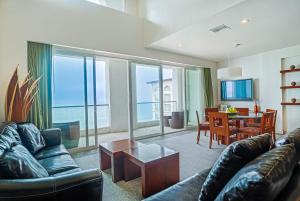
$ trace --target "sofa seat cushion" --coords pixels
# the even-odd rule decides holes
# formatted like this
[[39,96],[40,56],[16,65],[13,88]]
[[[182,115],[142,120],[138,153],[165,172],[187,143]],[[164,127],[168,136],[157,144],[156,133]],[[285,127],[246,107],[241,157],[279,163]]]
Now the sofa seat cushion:
[[288,134],[278,139],[277,140],[275,144],[276,147],[278,147],[282,145],[293,143],[294,143],[296,150],[298,158],[298,162],[300,159],[300,128],[296,129]]
[[62,145],[58,145],[47,147],[37,152],[34,156],[37,160],[43,159],[51,157],[65,154],[69,154],[69,153],[64,146],[64,145],[60,144]]
[[270,134],[266,134],[250,138],[235,142],[230,145],[224,150],[215,163],[201,188],[201,192],[199,196],[199,201],[211,201],[215,199],[222,189],[233,176],[245,165],[260,155],[268,151],[272,144],[272,139]]
[[51,175],[52,176],[56,177],[60,176],[67,175],[75,173],[82,171],[80,168],[75,168],[73,169],[72,169],[58,173]]
[[69,170],[73,169],[78,168],[78,167],[72,158],[69,154],[62,154],[64,155],[60,155],[38,160],[41,165],[46,169],[49,174],[50,175],[51,175]]
[[29,152],[25,147],[19,144],[16,144],[16,145],[5,151],[3,155],[0,158],[0,171],[3,177],[7,179],[19,179],[38,178],[45,177],[49,176],[47,172],[43,167]]
[[45,141],[43,137],[38,129],[34,124],[30,123],[20,123],[22,124],[18,124],[18,131],[22,141],[23,145],[28,149],[30,153],[34,154],[45,147],[46,145]]
[[205,180],[210,170],[211,169],[206,169],[199,173],[176,184],[152,196],[144,200],[145,201],[172,201],[176,200],[189,201],[197,201],[199,196],[200,190],[199,186],[201,186]]
[[259,200],[270,201],[274,200],[277,196],[284,188],[290,179],[294,169],[297,162],[296,157],[296,153],[295,148],[293,144],[288,144],[271,150],[268,152],[258,157],[249,163],[238,172],[226,185],[216,199],[216,201],[230,200],[231,201],[241,201],[239,200],[248,201]]

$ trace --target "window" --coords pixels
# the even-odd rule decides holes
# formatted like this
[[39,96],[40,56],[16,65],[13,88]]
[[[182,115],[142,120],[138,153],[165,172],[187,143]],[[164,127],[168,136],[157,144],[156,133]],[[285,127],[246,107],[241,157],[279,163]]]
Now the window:
[[[53,58],[54,63],[53,68],[52,93],[52,118],[53,126],[58,127],[65,125],[78,124],[78,130],[74,133],[79,133],[80,139],[79,144],[73,145],[67,145],[70,149],[79,146],[83,147],[93,145],[96,143],[96,138],[93,137],[97,135],[98,129],[110,127],[109,113],[110,114],[107,88],[108,82],[106,71],[106,62],[103,60],[91,57],[81,56],[77,56],[62,54],[55,54]],[[68,143],[73,143],[70,139]]]
[[99,5],[100,5],[111,8],[117,10],[124,12],[125,10],[125,0],[85,0]]

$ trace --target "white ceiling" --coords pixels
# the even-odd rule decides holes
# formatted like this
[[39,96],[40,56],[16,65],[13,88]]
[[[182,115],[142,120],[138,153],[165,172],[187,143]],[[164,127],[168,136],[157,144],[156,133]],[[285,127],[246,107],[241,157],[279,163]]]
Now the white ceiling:
[[[147,47],[203,58],[219,61],[237,57],[246,56],[266,51],[290,46],[300,44],[300,0],[202,0],[198,0],[196,4],[194,0],[175,0],[181,3],[179,8],[183,8],[180,13],[179,10],[175,11],[171,8],[166,11],[162,9],[158,9],[152,12],[149,4],[145,18],[154,23],[162,25],[167,23],[171,25],[168,30],[162,37],[147,45]],[[212,28],[221,24],[225,24],[232,28],[215,33],[208,31]],[[240,21],[245,18],[250,19],[249,23],[241,26]],[[241,47],[233,48],[235,43],[241,43]],[[162,8],[164,3],[168,3],[169,0],[164,1],[160,1]],[[161,23],[159,21],[159,16],[163,16]],[[156,2],[153,0],[147,0],[149,1]],[[214,7],[219,9],[211,9]],[[169,19],[165,18],[169,15]]]

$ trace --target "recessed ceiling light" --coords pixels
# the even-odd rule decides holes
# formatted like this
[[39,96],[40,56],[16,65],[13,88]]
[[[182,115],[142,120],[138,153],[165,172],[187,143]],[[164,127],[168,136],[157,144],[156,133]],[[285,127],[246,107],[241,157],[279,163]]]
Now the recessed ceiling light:
[[239,22],[243,25],[243,24],[247,24],[249,21],[249,19],[245,19],[247,18],[244,19]]
[[239,43],[235,43],[234,46],[236,48],[241,46],[243,44]]
[[182,47],[182,43],[180,42],[178,42],[177,45],[178,47]]

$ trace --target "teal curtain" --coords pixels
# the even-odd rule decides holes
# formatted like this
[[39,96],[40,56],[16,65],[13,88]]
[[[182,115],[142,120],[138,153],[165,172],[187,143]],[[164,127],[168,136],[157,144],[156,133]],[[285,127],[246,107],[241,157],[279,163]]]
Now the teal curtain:
[[52,61],[52,47],[51,45],[33,42],[28,42],[27,50],[28,60],[28,71],[34,79],[41,77],[40,81],[39,81],[37,97],[33,103],[29,115],[29,121],[35,124],[39,129],[44,129],[52,127],[52,116],[51,112],[52,102],[51,83]]
[[203,77],[204,89],[204,93],[205,107],[214,107],[214,102],[213,91],[211,75],[211,69],[209,68],[204,68],[203,71]]

